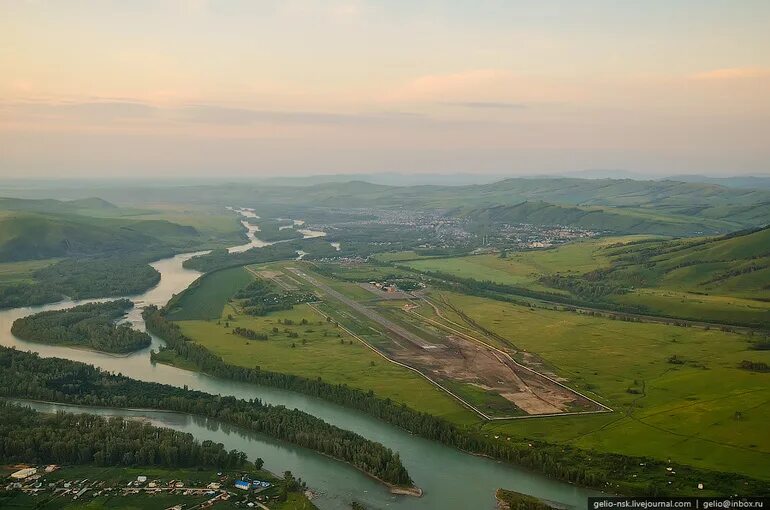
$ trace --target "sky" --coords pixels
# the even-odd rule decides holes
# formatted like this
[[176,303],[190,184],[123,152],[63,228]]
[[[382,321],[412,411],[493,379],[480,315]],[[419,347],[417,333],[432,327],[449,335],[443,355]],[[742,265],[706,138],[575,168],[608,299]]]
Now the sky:
[[596,169],[618,169],[655,175],[693,173],[710,175],[769,174],[770,165],[770,1],[651,0],[640,1],[392,0],[95,0],[0,0],[0,177],[40,178],[93,177],[246,177],[375,172],[533,175]]

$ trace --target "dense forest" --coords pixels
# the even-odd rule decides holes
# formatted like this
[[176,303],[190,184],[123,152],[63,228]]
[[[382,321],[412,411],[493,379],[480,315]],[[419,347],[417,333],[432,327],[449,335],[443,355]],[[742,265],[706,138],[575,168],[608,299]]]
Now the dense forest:
[[11,332],[19,338],[48,344],[80,346],[100,351],[120,354],[132,352],[150,345],[151,339],[147,333],[135,330],[128,324],[116,324],[117,320],[133,307],[133,303],[127,299],[85,304],[62,310],[45,311],[17,319],[12,325]]
[[539,278],[539,282],[547,286],[560,289],[565,290],[578,297],[592,302],[603,302],[607,296],[627,293],[628,287],[606,278],[603,271],[598,270],[579,276],[570,275],[568,276],[556,274],[545,275]]
[[394,485],[411,486],[412,482],[398,455],[382,445],[332,425],[299,410],[290,410],[282,406],[267,405],[258,400],[245,401],[230,397],[223,397],[171,386],[134,380],[118,374],[112,374],[82,363],[56,358],[40,358],[37,354],[21,352],[7,347],[0,347],[0,396],[43,400],[77,404],[116,407],[134,407],[171,410],[205,416],[320,452],[333,458],[347,462],[369,474]]
[[257,279],[236,293],[234,297],[241,300],[244,312],[250,315],[261,316],[265,315],[270,312],[281,310],[289,310],[296,304],[314,300],[314,296],[310,293],[287,291],[280,289],[274,284],[262,279]]
[[59,412],[52,415],[39,413],[27,408],[0,400],[0,463],[16,463],[95,464],[99,466],[143,466],[240,468],[248,465],[245,454],[234,450],[226,451],[223,445],[209,441],[199,442],[190,434],[153,426],[147,423],[115,417],[108,418],[87,414],[74,414]]
[[514,438],[510,441],[500,441],[482,431],[457,427],[445,420],[378,397],[371,391],[366,392],[341,384],[331,384],[318,379],[313,380],[292,375],[230,365],[204,347],[189,340],[181,333],[177,325],[166,320],[156,307],[147,307],[144,314],[148,330],[163,338],[167,344],[158,355],[160,359],[172,359],[176,357],[204,372],[213,376],[286,389],[310,395],[362,411],[415,434],[464,450],[534,469],[561,480],[601,489],[611,483],[627,494],[659,495],[680,493],[703,482],[717,492],[765,494],[769,491],[765,482],[735,474],[709,471],[683,465],[676,465],[677,476],[675,484],[671,484],[664,468],[673,466],[654,459],[590,451],[524,438]]
[[157,284],[160,280],[160,273],[147,263],[147,257],[115,257],[104,258],[65,259],[38,270],[33,275],[34,281],[0,286],[0,309],[37,305],[59,301],[67,297],[73,299],[85,299],[103,297],[111,297],[138,294]]
[[27,306],[35,306],[58,301],[63,299],[63,294],[48,286],[34,283],[20,282],[10,284],[0,285],[0,309]]
[[[52,286],[71,299],[83,299],[129,295],[141,293],[155,285],[160,281],[160,273],[147,263],[147,258],[123,257],[111,257],[109,258],[75,259],[66,259],[38,271],[34,276],[46,285]],[[157,256],[167,255],[163,253]]]

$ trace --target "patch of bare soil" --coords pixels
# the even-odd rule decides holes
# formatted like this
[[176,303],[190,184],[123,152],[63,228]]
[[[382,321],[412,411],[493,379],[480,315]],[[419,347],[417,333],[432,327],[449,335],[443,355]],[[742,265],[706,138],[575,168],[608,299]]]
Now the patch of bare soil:
[[506,362],[502,355],[480,344],[475,343],[458,336],[446,336],[444,349],[424,349],[408,344],[388,353],[395,359],[418,369],[435,379],[450,379],[462,383],[475,385],[493,393],[497,393],[523,411],[530,415],[559,413],[566,411],[568,406],[575,401],[574,394],[565,389],[553,384],[547,384],[547,379],[538,380],[526,371],[522,374]]

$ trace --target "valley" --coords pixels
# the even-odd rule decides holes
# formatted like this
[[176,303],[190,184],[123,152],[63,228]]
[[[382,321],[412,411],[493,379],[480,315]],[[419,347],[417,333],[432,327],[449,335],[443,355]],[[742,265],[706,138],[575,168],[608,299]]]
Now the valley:
[[[769,397],[761,368],[766,362],[762,273],[766,230],[758,229],[721,236],[676,239],[662,234],[589,233],[562,227],[480,227],[465,220],[442,220],[441,216],[382,214],[376,210],[325,211],[317,222],[306,211],[279,213],[251,208],[223,208],[236,228],[248,228],[247,245],[217,240],[212,249],[150,263],[147,267],[160,273],[160,286],[130,298],[135,305],[126,322],[143,331],[142,309],[154,303],[167,323],[178,327],[181,343],[152,326],[151,345],[114,362],[122,374],[246,396],[257,392],[269,401],[293,405],[396,447],[424,495],[416,501],[402,495],[390,502],[432,508],[440,502],[431,473],[418,469],[420,462],[403,449],[415,447],[406,432],[373,432],[379,419],[438,441],[502,458],[592,487],[633,493],[667,485],[666,491],[682,491],[697,478],[710,480],[730,466],[723,483],[765,483],[770,449],[757,425],[766,421]],[[0,285],[30,284],[48,276],[47,269],[78,263],[79,274],[94,275],[98,267],[110,268],[102,253],[93,258],[71,253],[57,259],[6,263]],[[42,346],[24,342],[25,348],[109,367],[113,362],[98,352],[74,351],[63,345]],[[516,490],[518,484],[500,479],[495,487],[479,486],[473,498],[489,499],[499,487]],[[673,486],[657,470],[673,462],[682,478]],[[88,291],[84,296],[121,296],[121,287]],[[555,239],[570,234],[546,249],[531,245],[540,235]],[[321,496],[313,501],[320,508],[338,508],[341,501]],[[215,223],[199,208],[196,221],[203,226]],[[64,309],[79,303],[63,301],[40,309]],[[560,468],[551,467],[549,458],[561,449]],[[329,405],[353,406],[356,411],[331,412]],[[270,233],[271,244],[261,241],[259,223]],[[134,257],[139,268],[151,256],[146,251]],[[524,490],[528,493],[554,501],[553,493]],[[608,468],[619,460],[627,467],[618,474]],[[310,484],[331,482],[310,472]],[[34,312],[9,309],[8,318]],[[247,210],[255,223],[239,225]],[[388,494],[380,488],[373,492],[376,501]],[[301,215],[304,226],[284,219]],[[419,415],[432,421],[415,427]],[[677,299],[679,306],[667,305],[664,298]],[[125,213],[144,215],[136,207]],[[430,427],[448,428],[440,435]],[[297,399],[293,391],[311,394]]]

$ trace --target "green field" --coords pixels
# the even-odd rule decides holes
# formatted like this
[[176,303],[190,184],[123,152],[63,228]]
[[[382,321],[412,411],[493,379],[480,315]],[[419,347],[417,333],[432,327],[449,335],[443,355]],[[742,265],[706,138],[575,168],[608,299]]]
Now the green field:
[[51,265],[60,259],[45,259],[43,260],[34,260],[14,262],[8,262],[0,263],[0,283],[4,284],[17,283],[30,283],[35,282],[34,273],[38,270]]
[[699,294],[662,288],[642,288],[623,295],[613,297],[613,302],[635,305],[642,305],[655,312],[672,316],[704,321],[745,324],[758,323],[770,324],[770,301],[762,301],[754,299],[748,299],[727,295],[709,295]]
[[[715,470],[726,469],[770,480],[770,443],[762,425],[770,419],[770,374],[739,369],[742,360],[770,363],[770,352],[751,350],[748,336],[720,331],[635,322],[523,306],[453,293],[429,293],[442,308],[445,319],[471,327],[457,314],[442,305],[442,298],[498,337],[491,340],[500,346],[519,350],[515,357],[537,363],[537,368],[563,378],[574,388],[589,394],[616,410],[611,414],[531,419],[484,423],[418,375],[391,364],[346,334],[308,305],[296,305],[293,310],[277,312],[258,318],[239,314],[237,303],[228,303],[217,319],[177,321],[184,333],[233,364],[295,374],[360,388],[462,425],[480,426],[500,434],[564,443],[595,450],[665,459]],[[317,305],[376,346],[377,328],[353,314],[342,314],[325,303]],[[313,275],[351,298],[372,301],[372,294],[353,283]],[[235,326],[268,333],[268,341],[248,340],[231,332]],[[373,307],[394,319],[402,301],[381,301]],[[426,317],[434,315],[431,307],[423,304],[415,310]],[[402,321],[406,328],[425,328],[429,325]],[[269,270],[281,269],[281,264],[270,264]]]
[[[291,310],[274,312],[262,317],[253,317],[240,314],[231,305],[227,305],[220,321],[185,320],[177,322],[184,334],[222,357],[226,362],[236,365],[294,374],[313,379],[319,377],[325,381],[373,391],[379,395],[435,415],[466,422],[474,416],[448,395],[417,374],[389,362],[333,324],[327,323],[323,316],[308,305],[297,305]],[[231,332],[233,327],[242,327],[269,334],[269,340],[248,340]],[[287,331],[297,333],[298,337],[290,338]],[[283,324],[277,321],[291,320],[293,325]],[[306,319],[309,324],[301,325],[302,319]],[[227,320],[227,315],[232,315],[234,320]],[[274,327],[279,329],[278,333],[272,333]]]
[[675,315],[696,320],[717,321],[765,327],[770,327],[770,228],[716,238],[644,243],[632,247],[628,250],[606,250],[613,259],[614,268],[607,278],[624,283],[633,289],[630,293],[612,297],[613,301],[628,304],[641,304],[656,313]]
[[[770,374],[751,372],[737,368],[742,360],[770,362],[770,352],[750,350],[747,336],[711,330],[619,321],[567,312],[535,309],[479,298],[447,293],[448,300],[481,325],[507,339],[519,348],[536,354],[577,389],[592,393],[617,411],[609,415],[548,418],[489,424],[484,427],[500,433],[558,441],[584,448],[665,459],[717,470],[727,469],[770,480],[770,437],[765,432],[765,425],[770,419]],[[668,361],[675,354],[684,364],[673,364]]]
[[241,266],[206,274],[200,278],[181,294],[174,298],[169,304],[170,311],[168,316],[172,320],[203,320],[216,319],[220,317],[224,308],[230,297],[253,280],[253,276]]
[[[568,385],[593,396],[616,411],[608,414],[543,418],[484,423],[418,375],[391,364],[332,324],[309,305],[296,305],[294,309],[256,317],[241,315],[237,301],[228,304],[224,290],[209,293],[201,286],[193,294],[197,308],[209,310],[222,306],[219,316],[206,320],[177,320],[183,332],[232,364],[300,375],[364,389],[465,426],[481,427],[497,434],[559,442],[597,451],[652,457],[714,470],[728,470],[770,480],[770,441],[762,425],[770,421],[770,374],[739,369],[742,360],[770,363],[770,351],[751,350],[749,336],[717,330],[618,320],[586,314],[529,307],[448,292],[428,291],[433,301],[443,308],[446,319],[474,328],[442,303],[442,298],[493,334],[492,343],[518,351],[514,357],[534,363],[537,368],[565,379]],[[452,259],[422,259],[419,263],[449,263],[459,260],[475,264],[483,272],[483,263],[543,270],[565,267],[570,259],[572,271],[587,271],[609,260],[585,255],[590,250],[605,250],[613,242],[605,238],[549,251],[546,261],[536,260],[540,252],[522,253],[522,260],[500,259],[491,255]],[[314,274],[316,278],[355,300],[366,301],[384,315],[395,319],[403,302],[385,300],[375,304],[373,294],[354,283]],[[315,305],[376,346],[380,333],[370,322],[329,303]],[[388,271],[361,266],[330,271],[355,279]],[[235,326],[269,334],[269,340],[248,340],[231,332]],[[288,265],[314,269],[310,264],[292,262],[258,266],[256,270],[280,271]],[[435,328],[408,318],[400,321],[407,329]],[[281,276],[281,281],[308,291],[297,278]],[[424,303],[414,311],[427,317],[434,311]],[[221,275],[212,282],[228,280]]]
[[555,249],[508,253],[505,259],[493,254],[440,258],[420,257],[411,252],[382,255],[380,259],[419,271],[432,271],[480,281],[488,281],[573,297],[579,297],[565,289],[547,286],[538,280],[544,275],[578,278],[594,270],[608,271],[598,280],[622,286],[623,292],[608,295],[594,303],[596,307],[621,304],[651,314],[701,321],[764,327],[770,326],[770,230],[766,229],[749,235],[726,238],[706,238],[672,241],[646,236],[610,237],[570,243]]
[[629,242],[649,238],[649,236],[625,236],[619,237],[600,238],[570,243],[552,249],[516,252],[508,252],[505,258],[492,254],[445,258],[419,258],[407,259],[410,252],[402,252],[400,257],[396,253],[382,259],[422,271],[438,271],[461,277],[513,285],[524,285],[533,289],[555,291],[555,289],[542,286],[536,281],[541,275],[554,273],[575,274],[583,274],[593,270],[609,266],[610,259],[602,248],[612,244]]

